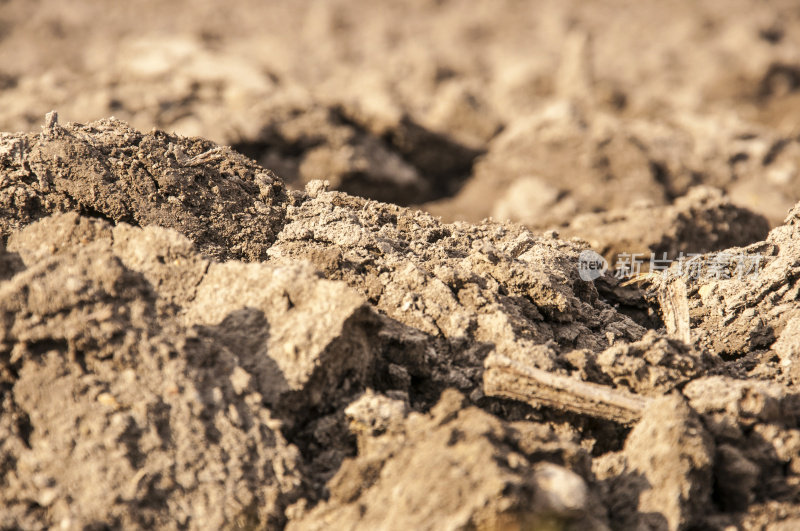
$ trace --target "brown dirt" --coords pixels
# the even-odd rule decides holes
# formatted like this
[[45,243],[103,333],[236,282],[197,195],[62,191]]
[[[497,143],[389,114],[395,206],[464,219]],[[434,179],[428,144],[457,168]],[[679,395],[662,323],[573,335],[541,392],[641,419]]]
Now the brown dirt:
[[[0,195],[0,529],[792,529],[800,525],[800,144],[797,132],[800,10],[791,2],[720,1],[655,3],[604,2],[413,0],[383,5],[352,0],[210,3],[138,1],[108,9],[92,2],[0,1],[0,131]],[[614,268],[624,253],[644,256],[641,274],[621,278]],[[610,268],[587,277],[586,256]],[[664,273],[648,262],[651,256],[674,262]],[[756,260],[756,274],[740,274],[743,261]]]

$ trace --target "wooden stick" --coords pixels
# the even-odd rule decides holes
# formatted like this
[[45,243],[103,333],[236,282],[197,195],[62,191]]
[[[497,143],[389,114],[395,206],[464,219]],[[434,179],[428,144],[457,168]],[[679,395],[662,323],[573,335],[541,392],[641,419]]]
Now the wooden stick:
[[603,385],[586,382],[569,377],[526,366],[505,356],[493,354],[485,360],[484,385],[484,393],[488,396],[504,397],[526,402],[535,407],[546,406],[610,420],[624,424],[633,423],[639,419],[648,403],[649,399],[629,392],[615,389]]

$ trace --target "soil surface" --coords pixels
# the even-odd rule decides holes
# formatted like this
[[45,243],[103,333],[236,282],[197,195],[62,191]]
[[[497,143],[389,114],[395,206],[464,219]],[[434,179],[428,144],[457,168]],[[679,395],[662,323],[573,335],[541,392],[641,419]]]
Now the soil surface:
[[140,0],[110,7],[89,2],[0,0],[0,244],[0,529],[755,529],[800,529],[800,26],[800,11],[793,1],[602,2],[418,0],[382,4],[351,0],[236,1],[226,3]]

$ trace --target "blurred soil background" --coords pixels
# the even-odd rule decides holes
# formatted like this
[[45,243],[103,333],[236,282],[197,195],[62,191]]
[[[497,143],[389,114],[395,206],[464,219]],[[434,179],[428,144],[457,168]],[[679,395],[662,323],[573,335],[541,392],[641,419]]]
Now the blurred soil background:
[[127,3],[4,1],[0,10],[0,131],[36,131],[48,110],[59,109],[62,121],[87,122],[112,115],[145,132],[154,127],[235,146],[298,187],[313,179],[328,179],[334,189],[429,210],[447,220],[513,219],[541,229],[569,225],[577,216],[639,205],[666,206],[695,186],[705,184],[724,190],[734,203],[766,216],[774,227],[799,197],[797,118],[800,107],[800,8],[792,1],[563,2],[507,0],[488,2],[407,0],[388,4],[350,1],[131,2]]

